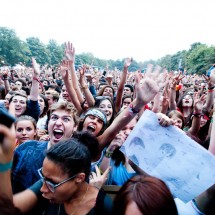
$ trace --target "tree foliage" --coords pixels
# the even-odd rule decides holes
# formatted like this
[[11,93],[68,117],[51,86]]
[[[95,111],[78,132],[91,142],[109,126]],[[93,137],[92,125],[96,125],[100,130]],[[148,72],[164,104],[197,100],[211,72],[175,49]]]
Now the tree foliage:
[[[20,62],[24,62],[28,65],[30,65],[31,57],[36,57],[38,63],[42,65],[46,64],[55,65],[59,63],[63,58],[63,45],[58,45],[55,40],[51,39],[47,45],[42,43],[39,38],[33,37],[28,38],[24,41],[20,40],[15,31],[11,29],[3,27],[0,27],[0,63],[3,62],[12,66]],[[190,73],[197,73],[201,74],[206,72],[211,65],[215,63],[215,46],[210,46],[197,42],[190,45],[190,50],[185,50],[179,51],[172,55],[167,55],[155,61],[153,59],[142,62],[138,62],[134,60],[129,68],[130,71],[144,70],[147,66],[148,63],[155,65],[159,65],[164,68],[170,71],[179,69],[179,62],[181,62],[181,66],[186,69]],[[100,68],[105,69],[108,64],[109,69],[115,70],[114,68],[121,70],[123,69],[124,59],[112,60],[106,60],[95,57],[92,53],[83,53],[81,54],[76,54],[75,64],[78,66],[84,64],[91,65]]]

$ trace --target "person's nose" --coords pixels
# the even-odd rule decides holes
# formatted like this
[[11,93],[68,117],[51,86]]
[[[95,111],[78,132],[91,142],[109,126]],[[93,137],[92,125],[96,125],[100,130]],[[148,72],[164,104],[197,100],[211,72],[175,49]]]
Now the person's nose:
[[26,135],[26,130],[24,129],[23,128],[22,135]]
[[58,125],[61,125],[62,123],[62,119],[60,118],[59,117],[56,121],[57,126]]
[[49,187],[47,187],[45,182],[43,182],[43,184],[40,190],[42,193],[46,193],[50,192],[48,188]]

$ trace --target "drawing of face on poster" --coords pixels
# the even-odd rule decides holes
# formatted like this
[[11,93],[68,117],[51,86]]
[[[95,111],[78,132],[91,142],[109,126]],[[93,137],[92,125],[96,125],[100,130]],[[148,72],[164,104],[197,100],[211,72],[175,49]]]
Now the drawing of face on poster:
[[129,148],[132,148],[132,151],[129,151],[131,150],[125,152],[125,147],[123,146],[121,147],[121,151],[124,151],[126,154],[128,158],[129,159],[133,161],[138,167],[140,162],[141,157],[143,157],[143,152],[145,148],[145,146],[143,140],[139,137],[135,136],[137,137],[134,137],[131,141],[129,145]]

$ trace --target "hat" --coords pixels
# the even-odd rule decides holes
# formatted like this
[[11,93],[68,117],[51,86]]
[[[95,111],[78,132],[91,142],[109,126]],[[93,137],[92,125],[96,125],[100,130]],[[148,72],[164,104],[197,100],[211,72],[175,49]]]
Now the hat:
[[97,109],[90,109],[83,115],[86,117],[90,115],[92,115],[96,117],[97,117],[103,121],[104,125],[108,124],[107,123],[106,115],[101,111]]

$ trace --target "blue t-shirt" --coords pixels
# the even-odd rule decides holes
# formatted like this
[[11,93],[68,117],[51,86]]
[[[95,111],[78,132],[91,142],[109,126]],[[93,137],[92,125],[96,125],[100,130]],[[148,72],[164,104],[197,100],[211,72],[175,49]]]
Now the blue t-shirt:
[[135,173],[129,173],[125,167],[122,162],[121,162],[119,166],[115,166],[115,160],[111,159],[110,165],[111,167],[111,171],[110,171],[108,179],[106,183],[108,185],[112,185],[123,186],[128,180],[129,179],[137,174]]
[[42,167],[43,161],[45,157],[44,152],[47,148],[48,142],[43,142],[32,140],[25,142],[16,148],[14,155],[13,165],[12,170],[12,183],[13,193],[17,193],[22,191],[26,189],[32,185],[41,178],[39,176],[37,170]]

